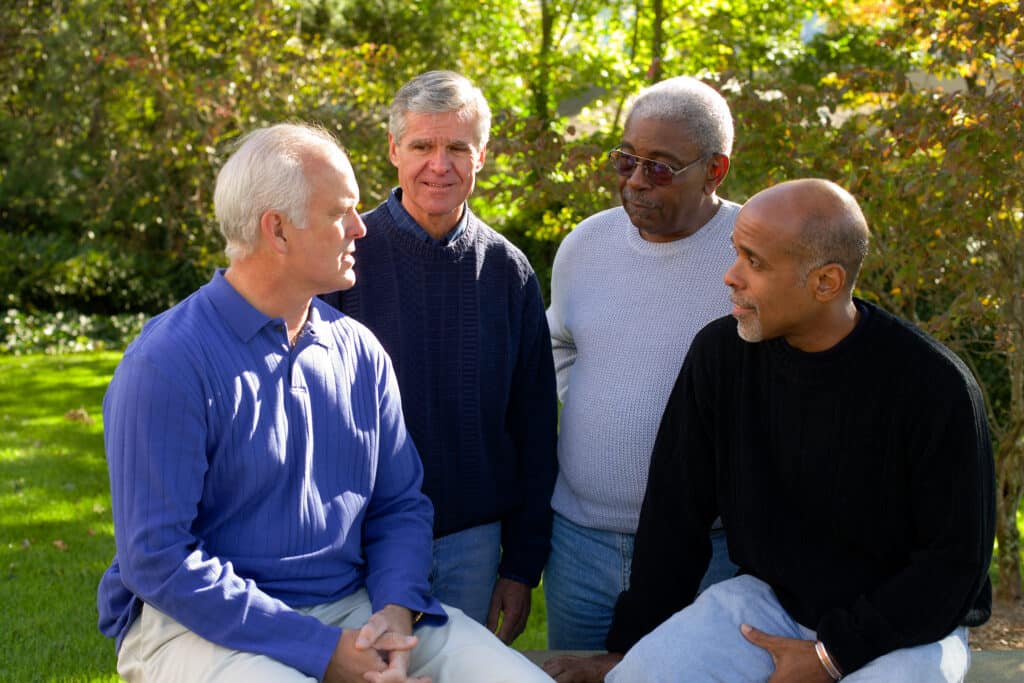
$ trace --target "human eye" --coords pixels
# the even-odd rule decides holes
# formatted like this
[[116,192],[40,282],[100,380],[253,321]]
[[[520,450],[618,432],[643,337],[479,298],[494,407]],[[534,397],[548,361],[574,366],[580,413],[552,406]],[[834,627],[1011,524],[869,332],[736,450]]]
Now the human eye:
[[674,169],[666,163],[654,161],[647,161],[646,163],[652,173],[660,175],[666,174],[671,175],[674,173]]

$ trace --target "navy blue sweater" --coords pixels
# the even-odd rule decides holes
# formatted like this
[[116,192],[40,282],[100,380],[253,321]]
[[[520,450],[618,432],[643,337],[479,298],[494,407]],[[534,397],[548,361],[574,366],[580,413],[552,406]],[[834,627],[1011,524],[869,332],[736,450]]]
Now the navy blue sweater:
[[466,228],[448,245],[427,242],[397,227],[385,202],[363,216],[368,234],[356,244],[356,284],[351,290],[325,295],[324,300],[369,326],[391,356],[399,383],[406,422],[424,464],[423,491],[435,505],[434,537],[501,520],[503,550],[500,575],[536,586],[549,552],[552,515],[550,501],[556,475],[557,403],[551,345],[539,283],[524,253],[469,212]]

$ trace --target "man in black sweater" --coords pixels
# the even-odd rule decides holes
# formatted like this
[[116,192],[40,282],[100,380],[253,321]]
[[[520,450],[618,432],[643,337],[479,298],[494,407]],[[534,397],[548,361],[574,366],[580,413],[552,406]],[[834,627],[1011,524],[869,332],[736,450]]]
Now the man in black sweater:
[[[725,276],[734,304],[732,315],[710,323],[695,338],[666,408],[654,449],[632,566],[631,587],[620,596],[602,662],[607,666],[629,651],[606,679],[612,683],[659,681],[834,681],[961,681],[969,665],[966,627],[982,624],[991,612],[991,587],[987,576],[994,534],[994,468],[983,402],[976,381],[956,355],[913,326],[851,295],[868,243],[867,224],[855,199],[830,181],[808,179],[784,183],[754,195],[740,211],[732,238],[738,257]],[[708,529],[719,514],[727,530],[729,552],[741,574],[694,597],[710,556]]]

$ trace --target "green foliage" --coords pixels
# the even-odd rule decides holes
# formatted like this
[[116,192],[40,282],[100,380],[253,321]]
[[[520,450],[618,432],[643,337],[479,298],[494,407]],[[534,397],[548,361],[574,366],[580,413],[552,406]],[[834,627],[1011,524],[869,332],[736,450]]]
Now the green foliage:
[[23,313],[16,309],[8,309],[0,320],[0,354],[9,354],[17,356],[36,353],[55,354],[75,353],[108,349],[122,349],[139,334],[147,318],[144,314],[87,315],[63,311],[33,315]]

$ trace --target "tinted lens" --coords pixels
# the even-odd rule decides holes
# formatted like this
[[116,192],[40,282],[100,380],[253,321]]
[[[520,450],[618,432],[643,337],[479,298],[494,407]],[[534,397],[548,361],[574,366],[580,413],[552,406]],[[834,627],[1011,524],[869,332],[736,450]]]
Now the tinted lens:
[[634,173],[637,163],[637,158],[617,150],[615,150],[609,153],[610,160],[613,166],[620,175],[628,177]]
[[671,168],[663,163],[646,161],[645,164],[645,172],[648,178],[654,183],[660,185],[666,185],[672,182],[674,175]]
[[659,185],[666,185],[671,183],[674,177],[674,173],[670,167],[662,163],[639,158],[619,150],[614,150],[608,154],[612,164],[620,176],[629,177],[634,173],[638,163],[643,164],[645,176],[652,182]]

